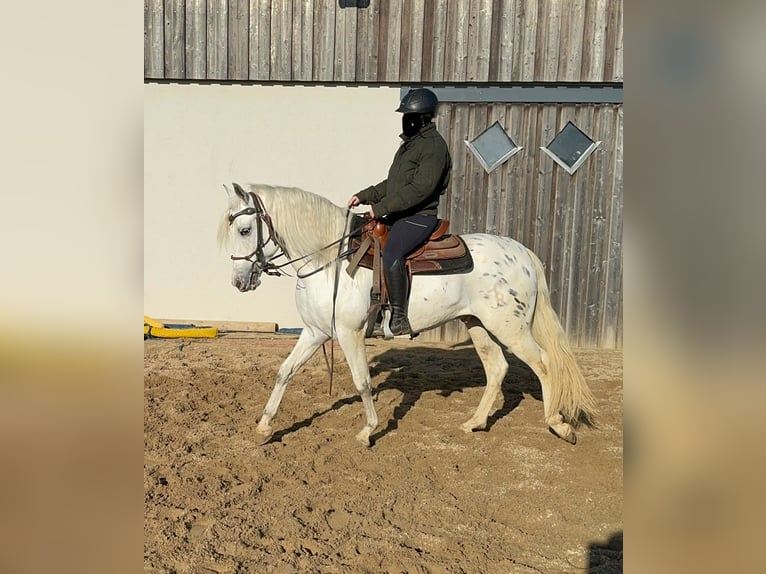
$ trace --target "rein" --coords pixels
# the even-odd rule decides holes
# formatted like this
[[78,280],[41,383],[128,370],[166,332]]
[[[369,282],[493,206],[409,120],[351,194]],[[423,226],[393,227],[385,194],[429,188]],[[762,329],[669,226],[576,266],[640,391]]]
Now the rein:
[[[310,253],[289,260],[278,265],[272,262],[282,256],[289,257],[287,251],[273,228],[272,221],[261,201],[260,197],[252,191],[247,194],[253,199],[255,207],[248,207],[228,216],[229,226],[238,217],[242,215],[257,215],[257,233],[258,241],[256,249],[251,253],[245,256],[230,256],[231,260],[245,260],[251,263],[253,267],[258,266],[262,272],[272,276],[290,276],[282,268],[310,257],[335,245],[339,246],[337,260],[352,253],[352,249],[342,252],[342,242],[352,236],[364,226],[363,224],[343,235],[338,239]],[[282,250],[267,260],[263,253],[263,247],[271,240]],[[306,278],[322,270],[335,261],[335,259],[305,274],[296,273],[296,277],[300,279]],[[265,221],[269,234],[268,238],[264,242],[262,225]],[[351,213],[348,209],[346,217]],[[257,258],[253,261],[253,256]]]
[[[338,245],[338,254],[336,258],[313,270],[308,273],[301,275],[299,270],[296,274],[298,278],[303,279],[317,273],[332,263],[338,261],[354,252],[352,247],[343,252],[343,241],[354,235],[368,223],[364,220],[361,225],[344,233],[341,237],[319,249],[276,265],[272,262],[280,257],[289,257],[282,241],[274,230],[271,218],[258,195],[252,191],[248,193],[253,202],[253,207],[248,207],[229,215],[229,227],[242,215],[256,215],[256,232],[259,239],[255,249],[252,253],[243,256],[231,255],[231,261],[248,261],[252,266],[250,273],[252,278],[257,269],[266,274],[278,277],[287,274],[281,268],[306,259],[335,245]],[[335,278],[333,282],[332,301],[332,317],[330,325],[330,356],[328,360],[326,347],[322,344],[322,350],[330,377],[330,386],[329,395],[332,396],[332,387],[335,363],[335,346],[333,342],[337,335],[337,331],[335,327],[335,313],[338,296],[338,285],[340,281],[340,264],[335,267]],[[267,259],[263,252],[263,248],[267,245],[269,241],[273,241],[281,251]],[[352,214],[351,209],[346,209],[346,222],[345,229],[349,229],[349,218]],[[264,242],[264,222],[268,231],[268,236]]]
[[[332,396],[332,390],[334,370],[334,346],[333,337],[337,335],[335,324],[336,312],[336,302],[337,298],[340,274],[340,265],[336,266],[333,288],[332,306],[330,350],[330,359],[328,362],[325,346],[322,346],[323,352],[329,373],[329,387],[328,396]],[[337,262],[343,257],[342,248],[342,240],[351,236],[353,232],[349,232],[342,237],[339,244]],[[351,214],[350,209],[346,209],[346,229],[348,226],[348,219]]]
[[[274,230],[271,218],[267,212],[259,196],[253,192],[247,192],[254,204],[228,216],[229,227],[233,224],[234,220],[243,215],[256,215],[257,245],[253,252],[244,256],[230,255],[232,261],[243,260],[251,263],[251,279],[257,269],[271,276],[289,275],[280,269],[286,266],[304,260],[333,246],[338,244],[338,253],[335,259],[303,275],[296,271],[296,276],[300,279],[308,277],[322,270],[335,261],[339,261],[344,257],[353,253],[356,249],[350,248],[343,252],[343,241],[354,235],[364,226],[366,222],[344,234],[338,239],[312,252],[277,265],[272,262],[282,256],[289,257],[281,240]],[[338,291],[340,271],[340,265],[336,266],[333,288],[330,348],[330,357],[328,361],[326,347],[322,345],[323,352],[329,373],[329,396],[332,392],[334,369],[334,338],[338,337],[335,325],[336,315],[336,304]],[[281,250],[267,260],[262,249],[272,240]],[[349,217],[353,213],[347,208],[345,229],[349,229]],[[264,242],[264,222],[268,230],[268,236]]]

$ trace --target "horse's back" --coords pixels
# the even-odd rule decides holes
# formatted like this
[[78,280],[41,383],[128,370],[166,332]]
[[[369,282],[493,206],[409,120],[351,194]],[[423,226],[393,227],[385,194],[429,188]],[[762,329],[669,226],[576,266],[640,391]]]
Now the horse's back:
[[474,259],[474,270],[466,279],[468,288],[473,294],[472,301],[484,311],[488,305],[492,312],[503,312],[505,305],[520,306],[524,316],[531,318],[530,312],[534,307],[538,290],[538,278],[532,253],[521,243],[509,237],[477,233],[462,235]]
[[522,271],[527,270],[526,276],[534,276],[534,266],[529,250],[521,243],[511,237],[494,235],[482,233],[470,233],[461,235],[475,260],[478,259],[501,267],[512,266],[519,266]]

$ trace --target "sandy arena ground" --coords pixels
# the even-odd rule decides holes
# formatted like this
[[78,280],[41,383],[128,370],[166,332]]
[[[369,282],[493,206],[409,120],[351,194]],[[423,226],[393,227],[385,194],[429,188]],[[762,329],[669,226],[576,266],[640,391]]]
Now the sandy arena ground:
[[539,381],[523,363],[509,356],[511,367],[487,430],[466,434],[457,428],[477,407],[485,381],[481,363],[470,344],[451,345],[404,340],[367,342],[380,425],[368,450],[353,440],[365,418],[341,351],[336,346],[334,392],[328,397],[328,372],[320,350],[292,380],[275,421],[273,442],[261,447],[254,431],[281,364],[296,341],[292,336],[264,335],[242,338],[145,340],[145,573],[328,573],[369,574],[389,573],[452,574],[622,572],[623,440],[621,351],[575,350],[582,370],[597,400],[600,429],[580,429],[575,447],[553,436],[544,424]]

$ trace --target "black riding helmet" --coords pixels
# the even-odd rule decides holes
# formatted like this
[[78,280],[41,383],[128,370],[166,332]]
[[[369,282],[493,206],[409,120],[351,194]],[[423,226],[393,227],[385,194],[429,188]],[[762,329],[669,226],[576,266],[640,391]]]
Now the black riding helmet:
[[401,101],[400,105],[395,111],[403,113],[412,113],[433,115],[438,103],[438,98],[431,90],[424,88],[418,88],[409,91]]

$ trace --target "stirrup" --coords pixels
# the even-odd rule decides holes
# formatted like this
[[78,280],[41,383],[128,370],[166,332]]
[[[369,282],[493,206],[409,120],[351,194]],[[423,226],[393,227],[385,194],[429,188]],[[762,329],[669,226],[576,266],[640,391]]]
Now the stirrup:
[[380,327],[381,308],[380,304],[372,304],[368,310],[367,326],[365,334],[365,338],[375,338],[382,335],[382,331],[378,332]]
[[389,328],[394,336],[412,334],[411,326],[406,315],[398,321],[397,329],[394,328],[393,320],[389,322]]

